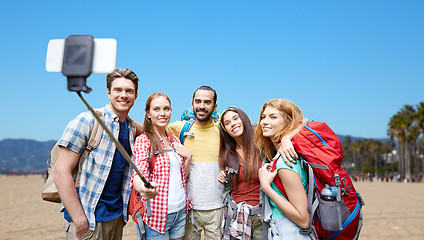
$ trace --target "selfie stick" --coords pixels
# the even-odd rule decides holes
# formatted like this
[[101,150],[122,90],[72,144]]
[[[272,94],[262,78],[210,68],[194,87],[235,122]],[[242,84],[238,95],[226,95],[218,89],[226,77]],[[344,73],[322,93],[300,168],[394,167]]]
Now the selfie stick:
[[[51,45],[57,47],[56,51],[63,51],[63,55],[60,60],[62,61],[61,72],[67,77],[68,83],[68,90],[76,92],[87,107],[111,139],[115,144],[119,151],[130,165],[138,174],[146,187],[152,188],[152,186],[148,180],[147,181],[135,165],[127,152],[116,138],[112,134],[92,108],[81,95],[81,91],[87,93],[91,92],[92,89],[86,85],[86,79],[92,72],[94,56],[94,48],[95,48],[93,35],[70,35],[64,42],[63,46],[60,49],[58,43]],[[46,68],[49,71],[53,71],[57,70],[57,66],[53,64],[54,65]],[[47,64],[52,64],[52,60],[49,61],[49,56],[52,57],[48,52]],[[58,61],[53,57],[52,59]]]

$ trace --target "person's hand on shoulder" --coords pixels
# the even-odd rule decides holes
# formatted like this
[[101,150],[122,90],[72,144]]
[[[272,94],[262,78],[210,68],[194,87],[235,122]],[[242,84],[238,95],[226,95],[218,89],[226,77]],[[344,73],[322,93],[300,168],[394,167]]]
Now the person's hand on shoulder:
[[281,141],[279,148],[276,155],[273,159],[273,160],[277,160],[281,155],[282,158],[289,167],[293,167],[290,163],[296,163],[296,159],[298,159],[298,156],[295,150],[291,140],[293,139],[295,135],[299,133],[304,126],[308,124],[309,120],[310,119],[304,118],[303,118],[301,123],[294,129],[282,138]]
[[279,148],[276,155],[273,159],[274,161],[278,159],[281,155],[282,158],[290,168],[291,167],[293,166],[290,163],[290,162],[295,163],[298,156],[296,152],[289,136],[284,136],[281,141]]

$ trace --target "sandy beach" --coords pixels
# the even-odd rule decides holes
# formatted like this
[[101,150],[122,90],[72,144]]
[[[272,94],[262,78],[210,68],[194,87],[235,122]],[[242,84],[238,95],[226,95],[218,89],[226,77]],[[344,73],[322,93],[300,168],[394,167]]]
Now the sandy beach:
[[[404,239],[415,240],[424,239],[424,183],[417,183],[356,182],[355,186],[365,200],[364,213],[364,224],[360,236],[360,240],[385,240]],[[62,215],[59,211],[59,205],[43,201],[40,196],[44,182],[41,175],[29,175],[25,176],[0,176],[0,239],[64,239],[64,232],[62,228]],[[124,240],[137,239],[134,222],[130,221],[124,229]]]

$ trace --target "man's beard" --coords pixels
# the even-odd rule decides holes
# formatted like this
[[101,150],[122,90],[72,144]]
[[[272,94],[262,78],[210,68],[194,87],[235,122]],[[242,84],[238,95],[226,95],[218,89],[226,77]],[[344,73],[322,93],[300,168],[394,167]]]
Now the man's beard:
[[[196,111],[194,111],[195,115],[197,120],[201,122],[206,122],[211,120],[212,116],[212,112],[207,111],[209,110],[203,109],[196,109]],[[198,113],[199,110],[204,110],[202,111],[206,114],[203,116],[199,116]]]

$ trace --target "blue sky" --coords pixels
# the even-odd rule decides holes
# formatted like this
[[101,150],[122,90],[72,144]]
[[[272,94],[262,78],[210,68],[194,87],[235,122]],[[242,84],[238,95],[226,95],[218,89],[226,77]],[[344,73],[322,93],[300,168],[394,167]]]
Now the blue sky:
[[[275,98],[286,98],[297,104],[307,118],[326,122],[338,134],[370,138],[386,138],[388,120],[405,104],[415,105],[424,100],[424,1],[359,0],[355,1],[297,1],[207,0],[187,1],[183,0],[165,1],[23,1],[1,0],[0,31],[1,105],[0,138],[47,140],[57,140],[68,122],[79,113],[87,110],[75,93],[67,91],[65,77],[60,73],[49,73],[44,69],[48,40],[63,39],[72,34],[85,34],[100,38],[115,38],[118,44],[117,67],[134,69],[141,81],[138,99],[129,115],[142,122],[146,98],[153,92],[164,92],[171,98],[173,110],[172,121],[178,120],[183,110],[191,106],[192,93],[200,85],[210,85],[218,91],[218,111],[235,105],[246,111],[253,122],[257,122],[262,103]],[[102,107],[107,103],[105,74],[92,74],[86,84],[94,89],[83,97],[94,107]]]

